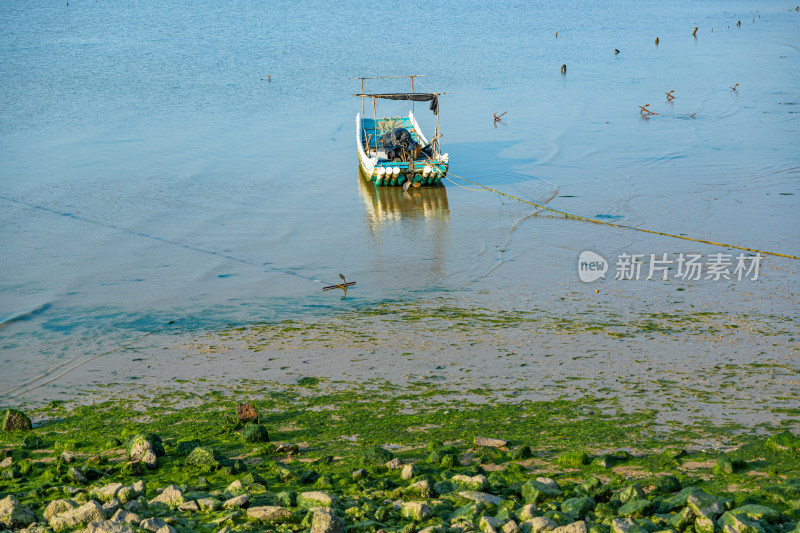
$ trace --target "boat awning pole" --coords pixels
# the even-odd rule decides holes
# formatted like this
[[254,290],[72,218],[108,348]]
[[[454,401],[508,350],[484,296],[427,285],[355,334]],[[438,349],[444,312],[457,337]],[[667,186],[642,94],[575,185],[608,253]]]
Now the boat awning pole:
[[[414,91],[414,75],[412,75],[410,76],[411,80],[411,92],[413,95]],[[412,113],[416,112],[415,111],[414,102],[412,99]]]
[[438,138],[439,140],[440,121],[439,114],[437,111],[436,115],[436,119],[437,123],[436,124],[435,136],[436,148],[441,158],[441,149],[440,144]]
[[[365,152],[369,157],[370,153],[370,147],[368,144],[369,141],[367,137],[366,130],[364,127],[365,111],[365,107],[364,100],[365,99],[361,98],[362,104],[361,123],[362,135],[365,145]],[[362,94],[364,90],[364,78],[361,78]]]

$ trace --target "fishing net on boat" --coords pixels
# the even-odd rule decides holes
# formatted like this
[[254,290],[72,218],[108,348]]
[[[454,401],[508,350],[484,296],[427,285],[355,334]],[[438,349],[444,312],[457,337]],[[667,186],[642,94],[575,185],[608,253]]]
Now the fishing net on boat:
[[380,137],[380,142],[390,159],[397,157],[406,161],[409,154],[416,154],[419,144],[413,138],[410,132],[405,128],[395,128]]

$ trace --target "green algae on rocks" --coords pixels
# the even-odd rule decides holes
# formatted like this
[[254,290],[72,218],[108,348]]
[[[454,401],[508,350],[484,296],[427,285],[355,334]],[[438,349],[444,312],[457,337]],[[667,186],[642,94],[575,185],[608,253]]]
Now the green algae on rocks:
[[[315,531],[536,531],[562,527],[564,533],[613,533],[670,530],[679,533],[789,533],[800,520],[800,457],[793,432],[780,430],[745,432],[741,429],[705,427],[701,440],[680,431],[652,433],[655,413],[619,411],[614,400],[600,397],[544,402],[471,403],[438,396],[434,387],[423,385],[401,391],[388,385],[370,390],[340,390],[251,383],[238,394],[169,393],[84,406],[49,405],[30,411],[38,426],[28,432],[0,433],[0,528],[19,529],[35,521],[60,531],[171,527],[177,531]],[[246,426],[230,423],[231,414],[241,400],[251,401],[261,414],[260,423],[274,441],[268,444],[243,438]],[[506,443],[503,449],[476,444]],[[148,453],[158,460],[148,464]]]

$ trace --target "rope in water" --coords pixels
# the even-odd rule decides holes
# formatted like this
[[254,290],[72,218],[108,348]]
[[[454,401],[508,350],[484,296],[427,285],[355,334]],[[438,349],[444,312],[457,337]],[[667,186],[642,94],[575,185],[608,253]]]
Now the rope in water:
[[[448,171],[448,176],[452,176],[479,187],[484,190],[498,194],[558,215],[565,218],[579,220],[604,225],[674,238],[717,246],[747,251],[797,260],[800,260],[799,256],[768,251],[736,245],[722,243],[680,235],[673,234],[640,228],[632,226],[603,221],[568,213],[540,204],[519,198],[468,179]],[[449,180],[456,185],[467,190],[476,191],[480,189],[472,189],[464,187],[453,181]]]

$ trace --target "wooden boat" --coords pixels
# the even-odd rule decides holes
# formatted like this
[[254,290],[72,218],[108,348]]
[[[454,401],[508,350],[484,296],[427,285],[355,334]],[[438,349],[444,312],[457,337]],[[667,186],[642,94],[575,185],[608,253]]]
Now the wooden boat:
[[[362,98],[362,112],[356,115],[356,135],[360,172],[363,178],[377,186],[400,186],[404,188],[426,186],[441,186],[449,167],[449,155],[441,152],[439,124],[439,96],[447,93],[422,93],[414,91],[414,78],[420,75],[373,78],[352,78],[362,80],[362,93],[354,95]],[[399,93],[363,93],[364,81],[370,79],[405,78],[411,78],[411,92]],[[415,102],[430,102],[430,108],[436,116],[436,129],[430,141],[422,132],[414,114],[414,106]],[[409,105],[408,116],[377,117],[377,100],[406,101]],[[364,117],[364,102],[368,99],[372,99],[374,114],[373,118]]]

